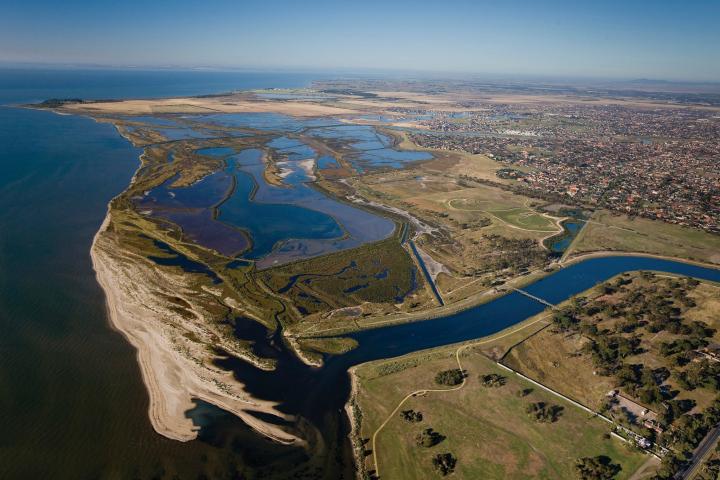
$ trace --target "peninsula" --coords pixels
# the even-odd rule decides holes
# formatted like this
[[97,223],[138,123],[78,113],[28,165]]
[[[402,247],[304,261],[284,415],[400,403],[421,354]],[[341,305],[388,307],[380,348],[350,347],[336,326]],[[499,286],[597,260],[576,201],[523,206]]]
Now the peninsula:
[[[313,452],[311,463],[324,464],[326,478],[354,463],[360,473],[370,475],[380,467],[375,444],[373,462],[365,461],[362,435],[382,430],[374,423],[387,408],[372,392],[384,381],[418,382],[418,376],[399,377],[398,371],[446,367],[447,350],[363,368],[351,391],[344,372],[352,365],[494,334],[514,325],[501,322],[460,330],[412,345],[388,340],[421,319],[424,326],[457,318],[515,295],[522,299],[515,323],[529,318],[556,302],[523,290],[541,278],[551,281],[574,268],[599,281],[641,266],[718,281],[720,244],[716,190],[701,171],[717,158],[720,106],[670,101],[652,95],[509,89],[501,94],[482,85],[369,81],[316,83],[309,89],[243,91],[202,97],[119,101],[49,100],[33,107],[80,115],[111,124],[142,153],[139,168],[127,189],[113,200],[90,252],[98,279],[106,295],[110,322],[134,347],[149,397],[149,416],[155,431],[173,440],[193,441],[202,427],[188,413],[200,400],[235,415],[259,434],[280,443]],[[601,422],[587,426],[594,436],[587,457],[610,454],[629,473],[646,461],[642,454],[622,455],[616,446],[596,442],[605,427]],[[500,378],[508,363],[491,363],[523,351],[502,343],[469,360],[473,367]],[[588,266],[620,252],[631,256],[606,272]],[[664,169],[677,169],[683,190],[660,188]],[[352,432],[347,432],[341,419],[327,420],[349,398]],[[536,362],[516,368],[530,379],[550,375]],[[457,457],[432,457],[438,471],[455,471]],[[521,334],[512,329],[514,342],[529,341],[545,320]],[[664,131],[645,131],[649,115],[660,116]],[[583,415],[567,412],[573,428],[583,428]],[[602,155],[590,158],[583,152],[600,142]],[[565,292],[561,301],[581,291],[582,281]],[[702,141],[686,126],[689,122],[703,129]],[[558,338],[541,333],[536,340],[552,343]],[[528,388],[526,381],[511,380],[514,389]],[[534,393],[529,400],[547,403]],[[663,165],[648,160],[662,157]]]

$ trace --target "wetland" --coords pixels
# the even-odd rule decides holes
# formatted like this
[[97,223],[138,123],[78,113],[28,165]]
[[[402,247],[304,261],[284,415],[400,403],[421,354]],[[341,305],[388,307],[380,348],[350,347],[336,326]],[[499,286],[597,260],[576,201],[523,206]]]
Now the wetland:
[[[492,185],[473,181],[474,175],[492,175],[499,166],[484,158],[414,147],[387,126],[388,111],[352,111],[336,96],[302,93],[241,94],[199,100],[96,103],[59,108],[60,113],[92,115],[78,125],[124,153],[128,184],[120,182],[105,221],[93,244],[93,263],[108,300],[111,322],[135,348],[150,402],[138,402],[156,431],[183,443],[156,435],[146,456],[130,452],[128,458],[141,477],[210,475],[219,478],[244,475],[250,478],[353,478],[354,464],[349,438],[351,423],[344,410],[350,394],[350,366],[474,339],[502,331],[544,310],[545,305],[517,292],[502,295],[495,287],[521,279],[526,292],[555,304],[625,271],[654,270],[720,282],[718,269],[645,256],[618,256],[586,259],[563,267],[555,263],[551,254],[565,250],[579,229],[572,219],[562,222],[564,233],[550,237],[561,219],[543,212],[541,203]],[[66,117],[28,110],[28,115],[48,116],[61,123]],[[354,124],[359,117],[364,123],[380,117],[382,125]],[[130,182],[130,172],[139,154],[141,164]],[[69,469],[88,477],[80,465]],[[129,145],[113,132],[113,127],[133,145]]]

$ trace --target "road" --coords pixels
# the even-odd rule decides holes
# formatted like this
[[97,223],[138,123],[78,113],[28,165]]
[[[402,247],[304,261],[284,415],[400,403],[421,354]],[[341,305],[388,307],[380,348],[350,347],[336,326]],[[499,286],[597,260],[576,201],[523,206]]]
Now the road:
[[710,453],[717,443],[720,438],[720,425],[716,425],[706,436],[697,448],[693,454],[693,459],[689,467],[674,477],[678,480],[692,479],[698,472],[705,458]]

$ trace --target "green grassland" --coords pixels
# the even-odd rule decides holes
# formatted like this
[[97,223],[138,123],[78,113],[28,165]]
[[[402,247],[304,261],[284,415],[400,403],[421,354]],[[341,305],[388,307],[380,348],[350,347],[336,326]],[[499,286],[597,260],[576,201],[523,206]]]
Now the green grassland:
[[[448,206],[452,209],[471,212],[482,212],[491,216],[509,226],[524,230],[546,232],[550,233],[558,231],[557,223],[552,219],[541,214],[530,208],[524,207],[512,207],[512,204],[504,204],[484,199],[481,197],[471,197],[469,198],[456,198],[448,200]],[[473,195],[477,192],[472,192]]]
[[639,218],[632,219],[605,211],[597,211],[571,245],[566,254],[568,258],[585,253],[600,251],[618,251],[639,252],[676,257],[698,261],[720,264],[720,236],[695,229],[687,228],[663,222]]
[[399,243],[398,239],[394,236],[386,240],[379,242],[325,256],[319,259],[309,259],[270,269],[257,273],[258,278],[267,285],[270,290],[284,298],[297,310],[300,316],[325,313],[334,310],[366,303],[386,304],[395,310],[394,305],[402,303],[403,296],[407,295],[405,301],[409,308],[417,308],[429,301],[423,277],[407,252]]
[[335,337],[328,337],[326,338],[306,338],[298,340],[299,345],[305,350],[320,353],[324,353],[336,355],[345,353],[357,347],[357,341],[351,338]]
[[554,221],[530,209],[524,208],[516,208],[504,210],[491,210],[487,212],[501,219],[510,225],[514,226],[521,229],[546,232],[550,233],[558,231],[558,228]]
[[[454,392],[430,392],[412,397],[400,409],[422,412],[423,420],[417,423],[409,423],[396,412],[378,436],[376,446],[381,478],[433,479],[441,476],[432,468],[432,457],[438,453],[452,452],[458,462],[453,478],[516,479],[535,478],[546,479],[575,478],[574,464],[579,457],[606,455],[623,468],[617,478],[629,478],[647,458],[615,438],[606,435],[610,429],[609,424],[540,389],[499,367],[475,348],[461,354],[462,365],[468,376],[464,387]],[[453,348],[446,348],[409,355],[396,360],[375,362],[358,367],[359,393],[356,400],[362,412],[361,436],[369,439],[404,396],[415,390],[441,388],[433,381],[437,372],[457,367]],[[564,407],[559,418],[554,423],[538,423],[526,413],[527,406],[535,401]],[[416,445],[416,435],[429,426],[446,438],[437,445],[429,448]],[[506,384],[498,388],[484,387],[478,376],[494,373],[506,377]],[[517,393],[525,389],[533,389],[523,397]],[[372,455],[366,458],[368,467],[372,469]]]
[[[449,272],[440,274],[438,284],[446,303],[462,301],[470,294],[488,286],[499,279],[509,279],[525,269],[534,270],[545,268],[549,262],[547,252],[540,245],[542,239],[559,230],[553,218],[544,216],[538,211],[540,207],[527,197],[477,182],[461,181],[449,181],[446,174],[434,173],[425,165],[410,172],[387,173],[366,176],[357,188],[367,198],[403,209],[424,222],[443,227],[430,235],[423,235],[416,243],[434,259],[445,266]],[[463,288],[471,284],[473,288]]]

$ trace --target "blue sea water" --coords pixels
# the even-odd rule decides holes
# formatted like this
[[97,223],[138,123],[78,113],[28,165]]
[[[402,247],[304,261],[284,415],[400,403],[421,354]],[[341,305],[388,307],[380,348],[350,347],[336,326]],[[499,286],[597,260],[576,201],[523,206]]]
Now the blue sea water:
[[237,90],[272,88],[297,88],[309,86],[310,82],[332,75],[317,73],[277,73],[238,71],[195,71],[162,69],[156,70],[128,69],[81,69],[59,68],[46,69],[10,68],[0,68],[0,104],[9,104],[39,102],[51,98],[111,99],[171,97],[219,93]]
[[[108,201],[126,188],[138,164],[139,151],[118,135],[111,125],[97,123],[86,117],[62,116],[45,111],[0,107],[0,404],[2,438],[0,442],[0,479],[172,478],[213,478],[216,472],[240,471],[250,475],[254,467],[246,467],[240,456],[235,457],[226,446],[232,442],[249,446],[242,453],[267,464],[282,458],[295,464],[302,460],[294,450],[260,442],[247,427],[230,417],[223,419],[223,439],[181,443],[156,435],[147,417],[148,399],[133,350],[123,337],[107,325],[104,296],[95,279],[89,256],[90,244],[105,215]],[[306,75],[254,73],[36,69],[0,69],[0,104],[20,104],[54,98],[121,98],[207,94],[235,89],[306,86],[312,77]],[[200,420],[201,413],[188,412]]]

